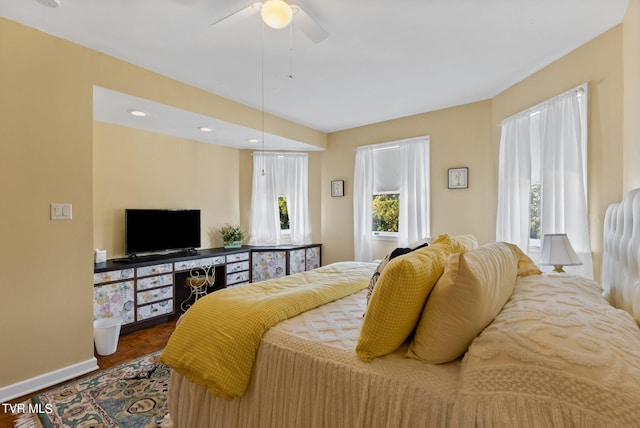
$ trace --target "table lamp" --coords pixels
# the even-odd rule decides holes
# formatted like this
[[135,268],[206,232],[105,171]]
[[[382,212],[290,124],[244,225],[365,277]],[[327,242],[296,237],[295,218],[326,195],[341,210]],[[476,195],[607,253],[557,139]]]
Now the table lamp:
[[562,266],[570,266],[581,265],[583,264],[575,252],[565,232],[560,234],[544,234],[543,239],[540,261],[540,265],[554,265],[554,272],[565,272]]

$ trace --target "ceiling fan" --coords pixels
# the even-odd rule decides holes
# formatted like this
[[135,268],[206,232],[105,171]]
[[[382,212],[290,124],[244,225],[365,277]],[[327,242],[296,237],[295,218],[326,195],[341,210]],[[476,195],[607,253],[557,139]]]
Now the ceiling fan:
[[212,25],[227,24],[239,21],[241,19],[260,12],[263,22],[270,27],[276,29],[280,29],[288,26],[295,18],[295,23],[309,39],[315,43],[319,43],[328,37],[328,32],[310,17],[300,6],[288,3],[282,0],[266,0],[263,2],[255,2],[212,23]]

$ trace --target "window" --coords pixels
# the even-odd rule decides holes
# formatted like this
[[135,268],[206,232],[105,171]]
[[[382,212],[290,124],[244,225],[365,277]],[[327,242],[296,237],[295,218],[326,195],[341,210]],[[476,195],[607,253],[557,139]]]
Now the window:
[[535,258],[540,254],[542,237],[541,232],[541,193],[542,189],[541,182],[541,173],[540,156],[541,152],[540,135],[540,110],[535,109],[529,114],[530,126],[531,162],[531,181],[529,203],[529,255]]
[[400,150],[398,145],[392,145],[373,148],[373,165],[374,171],[372,199],[372,235],[374,239],[397,239],[399,218],[400,200]]
[[278,199],[279,214],[280,224],[280,228],[281,232],[288,231],[290,230],[288,210],[287,207],[287,200],[286,196],[279,196]]
[[530,246],[540,246],[541,234],[541,186],[539,182],[531,185],[530,202],[530,223],[529,230]]
[[374,194],[372,201],[372,229],[374,236],[396,236],[398,231],[399,209],[399,196],[398,192],[393,194]]
[[355,261],[371,261],[371,239],[396,239],[399,246],[406,246],[415,241],[429,237],[429,137],[425,136],[383,144],[358,147],[356,151],[356,164],[354,170],[354,239]]
[[496,240],[511,242],[517,245],[537,262],[541,249],[541,238],[547,233],[566,233],[582,262],[582,266],[567,268],[568,272],[592,278],[593,274],[587,210],[587,88],[585,84],[504,120],[501,124],[501,136],[499,162],[498,202],[496,225]]
[[311,242],[308,206],[308,158],[306,153],[299,153],[253,152],[253,173],[249,245],[307,244]]

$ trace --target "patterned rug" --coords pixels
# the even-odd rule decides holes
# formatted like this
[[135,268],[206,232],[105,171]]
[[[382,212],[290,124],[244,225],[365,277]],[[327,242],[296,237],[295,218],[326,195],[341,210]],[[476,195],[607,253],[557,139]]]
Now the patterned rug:
[[37,413],[21,415],[15,427],[38,427],[51,428],[56,427],[109,428],[113,427],[130,428],[144,428],[168,426],[168,421],[162,421],[168,412],[167,397],[170,369],[158,362],[159,351],[124,364],[113,367],[37,395],[25,403],[27,409],[37,409]]

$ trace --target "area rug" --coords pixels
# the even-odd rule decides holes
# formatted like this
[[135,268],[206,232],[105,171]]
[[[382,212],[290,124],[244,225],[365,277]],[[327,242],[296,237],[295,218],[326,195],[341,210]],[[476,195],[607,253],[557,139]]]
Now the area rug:
[[108,428],[145,428],[169,426],[167,400],[170,369],[158,361],[160,350],[127,363],[110,368],[47,391],[34,397],[24,404],[26,408],[38,413],[26,413],[21,415],[16,423],[16,427],[32,427],[55,428],[59,427]]

